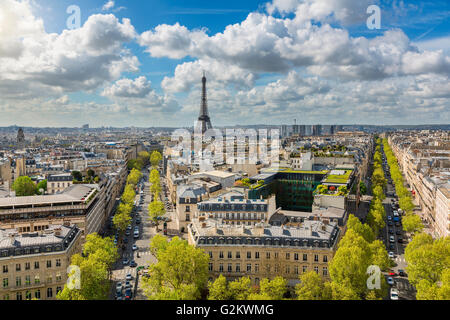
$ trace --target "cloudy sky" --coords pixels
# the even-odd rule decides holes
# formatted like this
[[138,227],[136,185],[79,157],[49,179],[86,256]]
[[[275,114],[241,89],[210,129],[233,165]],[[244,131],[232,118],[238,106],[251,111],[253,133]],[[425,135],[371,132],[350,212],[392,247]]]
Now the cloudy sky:
[[[260,124],[293,124],[295,118],[301,124],[425,124],[450,122],[450,4],[448,0],[423,1],[381,0],[275,0],[271,1],[241,0],[214,1],[208,0],[114,0],[0,0],[0,126],[79,126],[88,122],[92,127],[105,126],[192,126],[199,112],[202,70],[207,70],[209,109],[213,125]],[[367,7],[375,4],[381,8],[381,29],[367,28]],[[80,8],[80,28],[68,27],[67,21],[76,22],[68,8],[73,4]]]

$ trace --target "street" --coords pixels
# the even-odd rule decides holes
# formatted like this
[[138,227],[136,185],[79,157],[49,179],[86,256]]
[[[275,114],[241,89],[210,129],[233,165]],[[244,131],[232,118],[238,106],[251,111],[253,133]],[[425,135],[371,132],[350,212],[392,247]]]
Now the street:
[[[385,227],[381,232],[381,239],[385,244],[387,251],[393,253],[395,265],[391,270],[395,275],[391,276],[394,282],[393,287],[398,290],[400,300],[415,300],[416,290],[409,282],[406,274],[403,276],[399,276],[399,269],[406,273],[407,264],[404,255],[406,245],[410,242],[403,230],[401,220],[401,214],[396,218],[393,212],[398,210],[398,200],[393,182],[390,178],[389,166],[386,161],[383,147],[382,146],[383,166],[383,170],[388,181],[386,189],[386,198],[383,203],[386,213]],[[388,273],[385,273],[386,277],[390,277]],[[389,240],[393,236],[393,241]]]

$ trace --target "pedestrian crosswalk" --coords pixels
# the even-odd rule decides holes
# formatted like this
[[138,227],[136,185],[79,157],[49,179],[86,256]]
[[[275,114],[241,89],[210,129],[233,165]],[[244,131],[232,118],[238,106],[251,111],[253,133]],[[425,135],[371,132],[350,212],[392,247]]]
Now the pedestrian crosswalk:
[[402,263],[406,263],[406,261],[404,257],[402,256],[398,256],[394,259],[397,263],[401,262]]
[[134,278],[136,275],[136,268],[126,267],[125,268],[117,270],[113,270],[113,276],[117,278],[122,278],[126,276],[127,274],[131,274]]

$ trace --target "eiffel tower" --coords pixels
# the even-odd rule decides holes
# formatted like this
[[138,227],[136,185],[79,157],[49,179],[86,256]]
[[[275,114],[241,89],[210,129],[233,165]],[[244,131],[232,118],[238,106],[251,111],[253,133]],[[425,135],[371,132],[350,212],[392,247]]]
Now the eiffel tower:
[[208,111],[207,101],[206,84],[206,79],[205,72],[203,72],[202,83],[202,90],[201,105],[200,112],[197,124],[196,132],[204,134],[208,129],[212,129],[212,126]]

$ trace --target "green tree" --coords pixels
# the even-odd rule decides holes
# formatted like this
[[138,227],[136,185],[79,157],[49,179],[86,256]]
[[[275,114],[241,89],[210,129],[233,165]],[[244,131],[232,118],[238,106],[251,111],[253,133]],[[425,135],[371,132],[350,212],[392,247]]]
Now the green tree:
[[133,207],[128,204],[122,203],[120,203],[117,209],[117,211],[113,218],[113,224],[116,229],[121,233],[125,232],[125,231],[127,227],[131,222],[131,215],[132,208]]
[[80,182],[83,181],[83,177],[81,173],[82,172],[76,171],[72,171],[71,174],[73,177],[73,179]]
[[142,177],[142,173],[140,171],[133,168],[129,174],[127,178],[127,184],[131,184],[134,186],[136,186],[141,178]]
[[231,300],[232,296],[231,297],[231,293],[228,289],[228,283],[225,277],[221,274],[220,274],[218,278],[217,278],[213,281],[208,283],[209,294],[208,295],[208,300]]
[[185,240],[175,237],[168,241],[162,235],[157,235],[152,239],[151,246],[151,250],[156,253],[157,263],[151,265],[149,271],[150,277],[143,280],[143,288],[145,293],[148,298],[157,300],[164,299],[196,299],[200,298],[201,291],[206,288],[208,273],[209,256],[203,250],[190,245]]
[[[98,234],[91,234],[86,237],[86,241],[83,247],[83,252],[84,256],[77,254],[73,255],[71,259],[71,265],[78,266],[80,270],[81,281],[80,279],[81,288],[77,289],[76,288],[70,289],[66,284],[63,290],[57,294],[57,299],[62,300],[106,300],[110,292],[110,282],[109,278],[112,265],[118,257],[117,247],[116,249],[111,238],[102,239]],[[74,275],[74,269],[70,275]]]
[[41,194],[41,191],[39,190],[43,189],[44,194],[47,190],[47,180],[43,180],[41,181],[37,184],[37,193],[40,194]]
[[163,202],[160,201],[155,199],[155,200],[150,203],[148,207],[148,210],[150,218],[158,225],[158,217],[162,217],[165,213],[165,208]]
[[134,190],[133,185],[129,184],[127,185],[126,185],[123,193],[121,199],[124,203],[132,206],[134,205],[134,201],[136,196],[136,194]]
[[150,158],[151,165],[154,167],[158,167],[161,160],[162,160],[162,156],[160,152],[156,150],[152,152]]
[[17,197],[26,196],[31,196],[36,194],[37,192],[37,188],[35,183],[27,176],[22,176],[17,178],[14,182],[12,186],[12,188],[15,192]]
[[418,215],[414,214],[408,214],[403,217],[402,222],[403,228],[406,232],[410,233],[414,233],[421,232],[423,229],[423,225],[421,219]]
[[271,280],[266,278],[261,280],[259,285],[260,289],[260,293],[250,295],[249,300],[282,300],[284,296],[287,292],[287,280],[280,276],[278,276]]
[[228,286],[231,296],[233,300],[248,300],[250,295],[256,293],[256,290],[253,289],[251,285],[251,279],[248,277],[242,277],[234,281],[228,282]]
[[87,172],[87,176],[93,178],[95,175],[95,171],[91,169],[88,169]]
[[365,224],[362,224],[360,220],[352,214],[350,214],[347,223],[347,229],[351,229],[353,230],[361,236],[368,242],[371,242],[375,240],[375,236],[372,230],[369,225]]
[[363,181],[361,181],[360,184],[360,194],[362,195],[366,195],[367,193],[367,187]]
[[450,267],[450,239],[449,237],[433,240],[428,234],[417,234],[405,249],[405,258],[408,264],[406,268],[409,280],[413,285],[418,285],[421,280],[425,280],[432,284],[441,282],[443,272]]
[[162,190],[161,186],[159,182],[159,180],[157,183],[153,183],[150,188],[151,193],[153,194],[154,199],[159,199],[159,196]]
[[156,169],[152,169],[150,173],[149,180],[150,183],[152,184],[156,183],[160,183],[160,175],[158,170]]
[[143,170],[142,169],[142,166],[140,162],[136,159],[130,159],[127,164],[127,168],[130,170],[135,169],[139,171]]
[[314,271],[308,271],[310,272],[303,273],[300,277],[300,282],[295,287],[295,292],[298,300],[331,300],[331,294],[330,287],[325,285],[325,281]]

